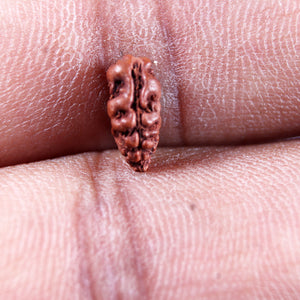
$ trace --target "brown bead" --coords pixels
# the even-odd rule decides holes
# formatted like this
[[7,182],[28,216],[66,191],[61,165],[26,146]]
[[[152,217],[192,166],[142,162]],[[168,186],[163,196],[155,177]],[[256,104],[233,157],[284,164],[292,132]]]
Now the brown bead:
[[107,74],[110,96],[107,105],[107,110],[108,114],[111,119],[112,133],[120,152],[125,156],[128,163],[132,166],[135,171],[147,171],[151,158],[151,154],[156,150],[159,139],[159,131],[161,126],[160,109],[160,105],[161,89],[160,84],[154,76],[151,66],[151,61],[147,58],[140,58],[129,55],[125,55],[108,69]]
[[131,136],[127,136],[125,139],[125,143],[128,147],[133,148],[135,148],[139,146],[139,136],[138,132],[134,132]]
[[142,148],[145,149],[151,149],[155,146],[155,142],[151,140],[147,139],[148,140],[144,140],[142,144]]
[[149,127],[153,125],[158,122],[159,122],[160,118],[159,114],[156,112],[152,112],[154,113],[144,113],[142,116],[142,123],[145,127]]
[[141,161],[141,156],[142,158],[141,151],[142,150],[139,150],[135,152],[131,151],[128,152],[127,159],[129,160],[129,164],[131,161],[132,163],[136,163],[140,161]]
[[160,133],[156,130],[146,130],[148,131],[143,131],[142,135],[147,139],[150,137],[154,137],[158,135]]
[[144,151],[142,155],[142,158],[145,160],[149,160],[150,158],[150,152],[146,152]]

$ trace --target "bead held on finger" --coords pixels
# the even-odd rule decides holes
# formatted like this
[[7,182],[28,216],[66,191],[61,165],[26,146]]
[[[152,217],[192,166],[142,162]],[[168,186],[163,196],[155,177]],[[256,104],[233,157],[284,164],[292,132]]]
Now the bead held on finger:
[[147,171],[150,163],[152,153],[155,153],[159,140],[159,130],[161,126],[160,105],[161,88],[160,84],[154,75],[151,66],[151,61],[147,58],[138,58],[131,55],[126,55],[108,68],[107,75],[110,96],[107,105],[107,113],[111,119],[112,133],[120,151],[126,158],[126,160],[135,171]]

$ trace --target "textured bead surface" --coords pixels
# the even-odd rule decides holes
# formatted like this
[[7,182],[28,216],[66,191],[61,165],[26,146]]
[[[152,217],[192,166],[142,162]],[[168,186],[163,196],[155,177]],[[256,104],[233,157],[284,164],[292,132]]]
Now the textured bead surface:
[[108,69],[107,74],[110,96],[107,105],[107,112],[111,120],[112,132],[120,152],[125,156],[128,163],[132,166],[135,171],[147,171],[151,158],[151,154],[155,152],[159,141],[159,131],[161,126],[160,109],[160,103],[161,89],[160,84],[154,76],[151,66],[151,61],[147,58],[138,58],[130,55],[126,55]]

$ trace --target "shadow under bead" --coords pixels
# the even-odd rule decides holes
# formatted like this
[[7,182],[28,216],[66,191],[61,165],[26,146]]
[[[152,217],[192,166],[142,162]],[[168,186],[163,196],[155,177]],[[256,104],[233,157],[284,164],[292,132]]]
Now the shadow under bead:
[[159,131],[161,126],[160,107],[161,88],[160,84],[154,75],[151,66],[151,62],[148,58],[140,57],[134,57],[131,55],[126,55],[107,69],[107,77],[110,96],[107,105],[107,112],[111,120],[111,130],[119,150],[126,158],[126,160],[135,171],[147,171],[151,160],[151,156],[156,150],[159,140]]

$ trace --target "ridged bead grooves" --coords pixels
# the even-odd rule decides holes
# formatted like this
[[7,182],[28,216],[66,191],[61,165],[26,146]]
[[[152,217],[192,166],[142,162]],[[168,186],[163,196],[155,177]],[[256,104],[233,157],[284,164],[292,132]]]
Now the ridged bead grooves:
[[147,58],[142,57],[140,58],[130,55],[126,55],[107,69],[107,77],[110,95],[107,105],[107,112],[111,120],[111,130],[119,150],[126,158],[126,160],[135,171],[147,171],[150,163],[152,153],[155,153],[159,140],[159,131],[161,126],[160,105],[161,88],[160,84],[154,75],[151,66],[151,61]]

